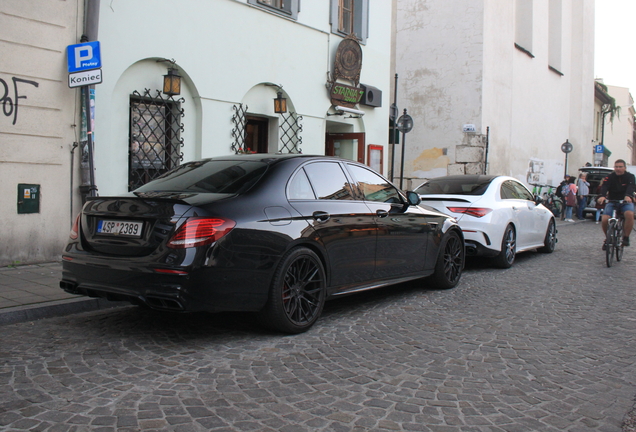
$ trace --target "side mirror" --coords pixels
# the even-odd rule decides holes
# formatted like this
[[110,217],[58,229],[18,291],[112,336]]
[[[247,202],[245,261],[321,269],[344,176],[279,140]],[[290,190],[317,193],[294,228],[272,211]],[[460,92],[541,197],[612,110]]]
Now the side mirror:
[[537,195],[534,196],[534,201],[536,205],[542,204],[544,201],[544,200],[541,196]]
[[421,199],[419,195],[416,193],[412,191],[407,191],[406,194],[409,205],[418,205],[421,203]]

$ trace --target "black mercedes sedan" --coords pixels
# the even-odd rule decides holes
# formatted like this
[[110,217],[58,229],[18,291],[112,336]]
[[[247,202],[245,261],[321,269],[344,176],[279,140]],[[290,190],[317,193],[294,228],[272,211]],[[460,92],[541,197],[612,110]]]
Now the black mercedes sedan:
[[334,297],[424,277],[424,285],[443,289],[452,288],[459,282],[464,264],[464,238],[454,218],[429,208],[419,207],[419,196],[412,192],[403,193],[372,169],[353,161],[330,157],[295,154],[241,154],[188,162],[135,190],[120,196],[88,198],[71,231],[69,241],[63,253],[63,276],[59,286],[69,293],[125,301],[164,311],[254,311],[263,325],[287,333],[300,333],[310,328],[320,315],[326,300]]

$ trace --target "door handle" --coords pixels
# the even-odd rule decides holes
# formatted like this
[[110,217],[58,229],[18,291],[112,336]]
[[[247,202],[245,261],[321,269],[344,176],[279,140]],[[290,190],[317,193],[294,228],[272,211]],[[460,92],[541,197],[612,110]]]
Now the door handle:
[[312,215],[313,219],[319,222],[325,222],[329,220],[330,218],[330,214],[326,212],[320,211],[315,211]]
[[379,209],[376,211],[376,215],[380,218],[383,218],[388,216],[389,213],[385,210],[381,209]]

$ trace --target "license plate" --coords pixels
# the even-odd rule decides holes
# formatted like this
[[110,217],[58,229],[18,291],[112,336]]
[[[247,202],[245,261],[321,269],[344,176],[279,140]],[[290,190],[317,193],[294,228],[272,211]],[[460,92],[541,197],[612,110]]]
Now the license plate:
[[99,220],[97,228],[97,234],[117,235],[131,237],[141,237],[143,222],[124,221],[104,220]]

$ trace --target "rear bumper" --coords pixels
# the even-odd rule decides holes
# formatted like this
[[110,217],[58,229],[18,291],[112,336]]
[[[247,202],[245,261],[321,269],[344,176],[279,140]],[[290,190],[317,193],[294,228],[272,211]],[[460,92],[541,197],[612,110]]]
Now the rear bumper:
[[114,301],[124,301],[158,310],[186,312],[206,311],[210,312],[231,311],[258,311],[263,307],[267,300],[269,286],[265,281],[271,280],[271,276],[255,271],[231,271],[214,268],[200,268],[178,275],[157,273],[151,268],[108,267],[73,261],[64,260],[62,278],[59,286],[68,293],[108,299]]

